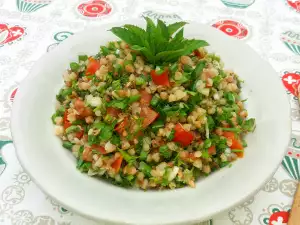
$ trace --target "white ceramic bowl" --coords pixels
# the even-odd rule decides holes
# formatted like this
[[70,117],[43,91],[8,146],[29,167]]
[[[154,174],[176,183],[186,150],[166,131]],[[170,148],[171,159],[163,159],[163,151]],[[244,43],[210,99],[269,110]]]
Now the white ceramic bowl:
[[[76,60],[79,54],[97,54],[100,45],[117,38],[108,31],[112,26],[122,26],[124,22],[112,24],[104,25],[72,36],[38,61],[20,87],[13,106],[12,121],[12,131],[14,142],[20,162],[36,183],[49,195],[71,210],[96,220],[120,223],[145,224],[178,224],[186,222],[194,222],[209,219],[212,215],[236,205],[254,193],[273,175],[280,163],[285,151],[288,142],[290,131],[289,106],[285,92],[276,73],[268,63],[260,58],[250,47],[243,42],[226,36],[221,32],[208,26],[195,23],[187,25],[185,29],[185,36],[207,40],[211,46],[209,50],[218,53],[225,63],[225,68],[234,69],[245,82],[243,89],[243,97],[248,98],[247,105],[250,116],[256,118],[257,122],[256,132],[247,136],[248,146],[244,158],[235,162],[231,168],[225,168],[198,182],[195,188],[185,188],[169,191],[145,191],[122,189],[76,171],[75,160],[71,154],[61,146],[60,140],[54,136],[53,127],[50,118],[54,110],[55,95],[63,83],[62,74],[68,66],[70,61]],[[140,20],[125,21],[132,24],[144,26],[144,22]]]

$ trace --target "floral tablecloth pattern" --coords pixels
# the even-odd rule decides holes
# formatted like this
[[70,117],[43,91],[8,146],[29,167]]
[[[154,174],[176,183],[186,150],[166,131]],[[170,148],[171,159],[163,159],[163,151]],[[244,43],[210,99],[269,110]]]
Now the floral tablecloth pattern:
[[[300,0],[128,0],[29,0],[0,0],[0,225],[103,225],[80,216],[66,209],[43,193],[31,180],[18,162],[10,133],[10,121],[11,109],[18,86],[26,76],[33,64],[44,54],[50,51],[70,36],[87,28],[110,22],[124,20],[135,17],[147,16],[153,18],[158,18],[168,21],[184,20],[189,21],[196,21],[210,25],[229,35],[247,43],[261,55],[265,60],[269,61],[278,73],[278,80],[285,86],[287,96],[290,102],[292,125],[292,135],[286,154],[280,167],[272,179],[255,195],[239,206],[215,216],[205,224],[224,225],[286,225],[293,198],[300,175],[300,110],[295,88],[300,79]],[[266,82],[266,90],[269,88]]]

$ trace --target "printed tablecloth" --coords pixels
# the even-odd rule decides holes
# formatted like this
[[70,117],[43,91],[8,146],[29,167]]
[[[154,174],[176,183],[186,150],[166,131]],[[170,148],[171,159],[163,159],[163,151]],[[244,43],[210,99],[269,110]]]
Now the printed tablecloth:
[[[120,21],[131,18],[145,16],[171,21],[181,20],[196,21],[210,25],[229,35],[247,43],[265,59],[269,61],[278,73],[278,78],[285,87],[290,101],[292,125],[292,137],[286,155],[281,166],[271,180],[255,195],[239,206],[215,216],[208,224],[221,225],[286,225],[297,183],[300,178],[299,164],[300,158],[300,111],[297,97],[295,97],[294,87],[300,79],[300,0],[129,0],[82,0],[78,1],[54,0],[0,0],[0,225],[94,225],[99,223],[84,218],[64,208],[59,204],[48,197],[34,184],[19,164],[15,152],[10,133],[10,121],[11,109],[18,86],[26,76],[33,64],[44,54],[50,51],[70,36],[86,28],[109,22]],[[265,83],[266,92],[269,86]]]

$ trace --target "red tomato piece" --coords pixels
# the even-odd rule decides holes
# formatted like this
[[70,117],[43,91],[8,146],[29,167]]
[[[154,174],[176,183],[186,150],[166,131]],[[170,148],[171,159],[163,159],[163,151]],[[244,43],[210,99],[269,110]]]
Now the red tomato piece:
[[82,116],[80,117],[84,117],[91,116],[93,115],[93,110],[91,108],[87,107],[86,107],[80,115]]
[[118,117],[118,116],[122,111],[116,108],[112,107],[108,107],[107,110],[107,114],[111,115],[113,117]]
[[230,140],[235,139],[235,133],[234,132],[224,131],[222,136],[226,137],[228,139],[232,139]]
[[87,147],[85,148],[84,149],[84,150],[82,154],[82,159],[85,161],[92,162],[93,158],[92,159],[93,154],[92,153],[92,149],[88,147]]
[[76,138],[81,139],[82,138],[84,134],[84,131],[81,127],[81,130],[76,133],[75,136]]
[[[223,132],[223,136],[232,141],[232,145],[229,147],[232,149],[242,150],[245,149],[244,148],[241,142],[238,137],[236,137],[235,133],[231,132]],[[243,151],[241,152],[235,152],[235,153],[238,157],[242,158],[244,154],[244,152]]]
[[232,142],[231,149],[238,149],[243,150],[243,146],[239,140],[235,139],[233,139]]
[[162,74],[158,74],[157,75],[156,70],[152,70],[151,73],[150,72],[153,82],[157,85],[170,86],[169,78],[169,74],[168,70],[165,70]]
[[141,107],[141,111],[140,115],[142,119],[143,117],[143,128],[144,128],[148,127],[151,123],[155,121],[155,119],[160,115],[149,107],[147,106],[143,106]]
[[111,166],[116,172],[120,172],[118,171],[120,170],[123,159],[123,157],[121,156],[117,158],[111,165]]
[[204,58],[204,55],[200,53],[201,52],[197,49],[193,51],[194,55],[198,57],[200,59]]
[[90,76],[88,75],[92,75],[95,74],[95,73],[100,67],[101,66],[99,61],[96,60],[92,58],[90,58],[89,61],[88,66],[87,64],[86,75]]
[[119,133],[121,135],[122,135],[128,125],[129,122],[127,117],[125,118],[124,119],[124,120],[117,124],[115,128],[115,131]]
[[68,116],[68,114],[67,109],[64,113],[63,121],[64,129],[66,129],[71,126],[71,124],[67,118]]
[[93,150],[97,150],[98,151],[102,154],[107,154],[107,151],[106,153],[105,148],[99,145],[94,144],[92,145],[91,146],[92,151]]
[[123,159],[123,157],[121,156],[115,160],[111,165],[111,167],[116,171],[114,172],[119,172],[119,170],[120,170]]
[[194,138],[194,136],[192,132],[186,131],[180,123],[178,123],[177,125],[176,123],[174,137],[173,141],[180,143],[181,145],[185,147],[189,145],[193,140]]
[[215,155],[216,153],[216,147],[214,146],[212,146],[208,148],[208,154],[211,155]]
[[152,99],[152,95],[150,94],[145,90],[141,90],[140,92],[141,96],[140,103],[143,105],[148,105],[146,106],[150,105],[150,103]]

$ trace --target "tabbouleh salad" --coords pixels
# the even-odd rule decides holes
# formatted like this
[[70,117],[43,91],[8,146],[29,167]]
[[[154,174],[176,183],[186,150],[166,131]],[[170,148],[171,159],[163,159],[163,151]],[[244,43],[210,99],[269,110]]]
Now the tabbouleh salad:
[[99,176],[119,186],[145,189],[172,189],[187,186],[195,187],[195,183],[200,177],[204,177],[242,157],[246,146],[244,135],[255,130],[255,119],[248,119],[248,113],[240,96],[241,90],[241,80],[233,71],[225,70],[219,56],[207,52],[205,48],[209,44],[204,40],[184,39],[183,33],[185,21],[167,25],[159,19],[156,24],[146,17],[147,29],[128,24],[121,27],[114,27],[110,30],[121,40],[109,42],[106,46],[100,46],[100,52],[94,56],[80,55],[77,62],[70,63],[70,67],[63,76],[65,85],[57,95],[56,111],[52,117],[56,134],[62,141],[62,145],[73,153],[77,160],[77,168],[91,176]]

